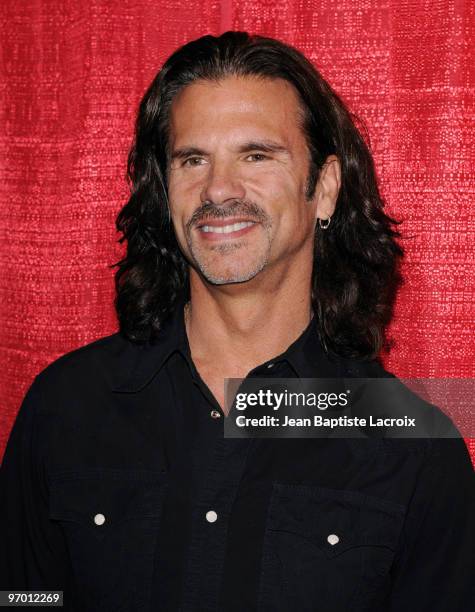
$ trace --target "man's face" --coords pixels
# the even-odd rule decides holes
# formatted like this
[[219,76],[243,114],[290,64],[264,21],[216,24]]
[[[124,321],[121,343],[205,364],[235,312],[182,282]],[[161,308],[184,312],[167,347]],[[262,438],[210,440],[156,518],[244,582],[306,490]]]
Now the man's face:
[[296,257],[302,257],[303,250],[311,259],[316,218],[316,198],[308,200],[305,195],[310,159],[304,135],[299,123],[299,100],[292,86],[282,79],[266,80],[249,77],[228,77],[218,82],[198,81],[184,88],[176,97],[171,107],[170,160],[168,186],[171,215],[178,242],[189,263],[212,284],[241,283],[280,266],[288,267]]

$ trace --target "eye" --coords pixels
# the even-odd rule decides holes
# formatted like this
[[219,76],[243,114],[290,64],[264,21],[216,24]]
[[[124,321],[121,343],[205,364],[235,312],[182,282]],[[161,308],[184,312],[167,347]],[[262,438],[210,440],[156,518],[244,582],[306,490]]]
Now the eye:
[[184,160],[183,164],[182,165],[186,167],[187,166],[192,167],[201,165],[206,162],[203,158],[194,156],[195,157],[190,157]]
[[269,159],[267,156],[261,153],[252,153],[254,154],[250,154],[246,159],[247,159],[251,161],[258,161],[256,162],[267,160],[265,159]]

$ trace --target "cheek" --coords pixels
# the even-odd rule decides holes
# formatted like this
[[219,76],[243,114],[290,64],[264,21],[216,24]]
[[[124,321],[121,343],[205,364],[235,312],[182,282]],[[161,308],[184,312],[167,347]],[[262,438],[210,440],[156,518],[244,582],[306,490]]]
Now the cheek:
[[262,205],[272,218],[276,227],[284,226],[286,230],[299,233],[303,231],[311,224],[313,214],[310,203],[305,200],[305,186],[303,182],[294,176],[282,170],[276,170],[262,175],[249,182],[249,188],[248,192],[250,199],[254,199],[258,204]]
[[199,194],[203,187],[203,185],[206,180],[206,174],[204,168],[194,168],[196,169],[186,171],[180,170],[171,171],[169,178],[168,189],[169,197],[180,201],[193,199],[195,200],[199,199]]
[[178,243],[182,250],[187,251],[186,245],[187,243],[185,234],[186,230],[185,225],[187,220],[183,214],[183,208],[174,198],[173,200],[169,193],[169,200],[170,212],[174,233]]
[[168,185],[168,198],[170,206],[171,211],[174,213],[180,208],[184,200],[183,186],[181,181],[180,181],[172,175],[169,180]]
[[183,184],[179,181],[172,178],[169,182],[168,187],[168,199],[172,221],[177,237],[180,238],[184,235],[185,229],[185,225],[193,212],[193,201],[183,188]]

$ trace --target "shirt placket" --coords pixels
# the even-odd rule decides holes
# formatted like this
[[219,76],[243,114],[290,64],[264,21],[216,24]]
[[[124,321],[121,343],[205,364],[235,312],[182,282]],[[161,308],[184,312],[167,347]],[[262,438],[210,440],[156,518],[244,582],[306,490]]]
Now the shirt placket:
[[224,566],[226,543],[229,518],[246,462],[251,440],[245,439],[227,439],[221,438],[216,441],[211,463],[208,467],[203,488],[193,505],[192,518],[192,534],[187,565],[185,570],[182,612],[195,612],[201,609],[208,611],[217,610]]
[[[224,438],[224,415],[213,424],[218,427],[214,444],[214,452],[210,455],[208,466],[203,470],[203,463],[200,467],[201,474],[195,474],[195,482],[200,483],[196,489],[196,500],[192,507],[192,534],[184,576],[181,612],[188,612],[202,610],[207,612],[218,611],[224,571],[229,519],[245,468],[247,459],[253,439]],[[211,417],[214,410],[223,413],[207,387],[203,385],[195,371],[194,381],[207,401],[207,408]],[[249,372],[248,377],[261,377],[278,375],[278,368],[274,368],[274,363],[270,362]]]

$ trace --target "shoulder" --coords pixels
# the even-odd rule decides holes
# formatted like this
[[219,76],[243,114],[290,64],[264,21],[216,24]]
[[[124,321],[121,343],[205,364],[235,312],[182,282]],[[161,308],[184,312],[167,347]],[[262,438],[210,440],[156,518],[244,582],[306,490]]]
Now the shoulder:
[[62,390],[68,393],[78,392],[97,387],[106,386],[111,384],[113,373],[130,351],[131,343],[118,332],[110,335],[101,337],[92,342],[72,350],[60,356],[51,362],[39,372],[35,378],[33,385],[42,393],[48,393],[53,390],[56,395]]
[[395,374],[385,369],[383,365],[379,359],[365,359],[348,358],[339,356],[340,368],[344,376],[360,378],[396,378]]
[[394,429],[382,435],[379,447],[385,457],[393,456],[409,462],[415,459],[421,470],[421,480],[432,480],[435,488],[445,478],[475,495],[475,475],[469,451],[463,435],[468,436],[467,432],[460,431],[453,419],[460,411],[450,401],[451,394],[441,388],[437,379],[400,379],[393,373],[385,369],[381,362],[377,360],[365,362],[354,360],[346,360],[343,369],[344,375],[365,385],[371,390],[366,395],[371,406],[370,410],[376,415],[401,419],[407,417],[416,421],[413,430],[404,427]]
[[124,362],[124,355],[128,356],[133,348],[132,343],[118,333],[102,337],[66,353],[53,360],[36,375],[27,389],[18,411],[11,436],[19,442],[22,438],[28,446],[32,439],[36,439],[36,449],[57,448],[51,438],[56,438],[59,444],[63,443],[64,431],[71,430],[75,437],[85,423],[89,424],[95,416],[100,417],[104,410],[113,400],[110,391],[111,378],[119,363]]
[[[439,379],[401,379],[386,369],[379,360],[365,361],[353,359],[342,359],[342,374],[348,381],[349,387],[356,389],[362,410],[375,417],[392,418],[396,420],[412,419],[413,423],[409,427],[391,428],[385,432],[386,449],[418,446],[436,454],[447,448],[461,448],[466,449],[464,444],[453,443],[441,444],[435,441],[463,438],[453,419],[456,411],[449,400],[450,394],[442,391]],[[404,441],[418,439],[416,444]]]

